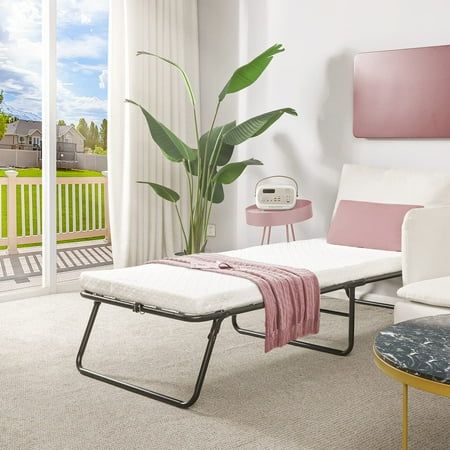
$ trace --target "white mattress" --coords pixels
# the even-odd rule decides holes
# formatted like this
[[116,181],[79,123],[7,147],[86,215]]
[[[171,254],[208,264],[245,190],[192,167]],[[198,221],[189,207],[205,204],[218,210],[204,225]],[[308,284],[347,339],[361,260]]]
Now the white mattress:
[[[258,287],[249,280],[232,276],[159,264],[149,264],[129,268],[84,272],[81,276],[81,286],[83,290],[128,301],[137,302],[187,314],[205,314],[260,303],[262,298]],[[325,239],[311,239],[253,247],[222,253],[227,255],[260,262],[309,269],[317,275],[321,288],[328,287],[344,282],[401,271],[401,254],[397,252],[357,248],[327,244]]]

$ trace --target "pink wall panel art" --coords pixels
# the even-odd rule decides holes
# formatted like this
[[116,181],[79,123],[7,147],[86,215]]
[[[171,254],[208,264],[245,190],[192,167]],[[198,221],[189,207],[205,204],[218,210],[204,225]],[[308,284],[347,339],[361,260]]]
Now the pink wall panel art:
[[383,51],[358,54],[355,58],[354,65],[353,132],[355,137],[376,138],[450,138],[450,45],[441,46]]

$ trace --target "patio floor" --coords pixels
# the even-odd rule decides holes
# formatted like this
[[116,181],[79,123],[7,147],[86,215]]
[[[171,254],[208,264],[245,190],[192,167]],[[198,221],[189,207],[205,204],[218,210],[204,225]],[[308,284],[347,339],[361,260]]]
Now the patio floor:
[[[100,241],[90,241],[85,243],[69,244],[61,244],[57,250],[57,267],[58,275],[67,274],[71,277],[64,276],[63,279],[74,279],[82,270],[91,270],[99,267],[112,265],[112,252],[110,244]],[[0,291],[2,291],[35,285],[35,278],[42,276],[42,257],[41,250],[36,250],[36,248],[21,248],[19,254],[15,255],[4,254],[0,256]]]

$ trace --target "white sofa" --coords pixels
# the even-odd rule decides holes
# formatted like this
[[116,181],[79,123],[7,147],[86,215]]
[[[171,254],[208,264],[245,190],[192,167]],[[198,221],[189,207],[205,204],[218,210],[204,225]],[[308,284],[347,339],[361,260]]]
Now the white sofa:
[[437,207],[412,210],[405,216],[402,233],[402,269],[404,286],[398,290],[398,294],[403,300],[396,303],[394,311],[394,322],[399,322],[420,317],[441,314],[450,314],[450,206]]
[[[340,200],[350,200],[385,203],[404,204],[414,204],[421,205],[427,208],[441,205],[450,205],[450,171],[442,171],[396,168],[383,168],[349,164],[345,164],[342,170],[340,182],[334,209],[336,210]],[[358,288],[357,293],[358,297],[365,300],[381,303],[395,304],[398,300],[396,293],[402,284],[400,278],[371,284]]]

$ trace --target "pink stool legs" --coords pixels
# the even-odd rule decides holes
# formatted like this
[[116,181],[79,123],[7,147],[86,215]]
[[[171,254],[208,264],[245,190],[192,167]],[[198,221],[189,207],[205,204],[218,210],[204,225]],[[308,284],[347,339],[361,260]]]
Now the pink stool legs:
[[[271,226],[264,226],[263,229],[261,241],[261,245],[268,244],[270,243],[271,233]],[[285,225],[286,229],[286,242],[295,241],[296,239],[295,233],[294,229],[293,224],[287,224]],[[267,239],[266,236],[266,230],[267,232]]]

